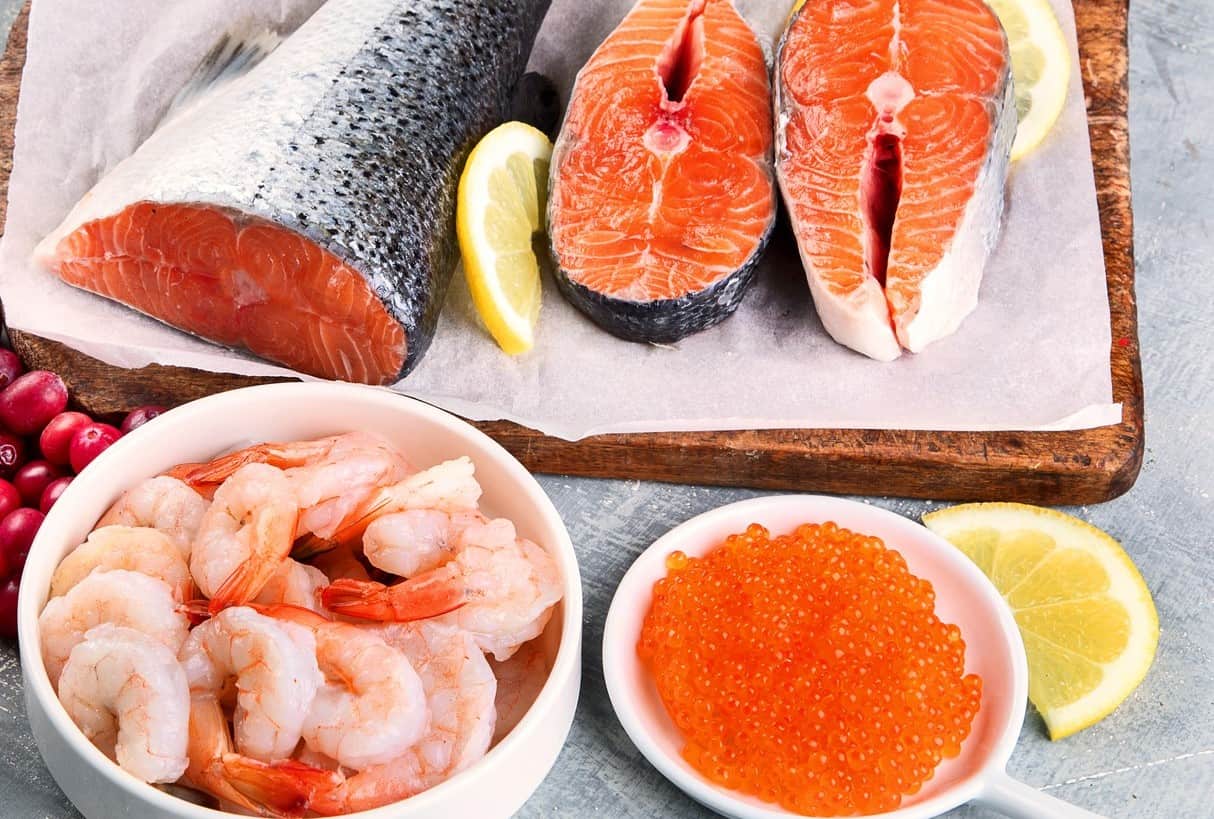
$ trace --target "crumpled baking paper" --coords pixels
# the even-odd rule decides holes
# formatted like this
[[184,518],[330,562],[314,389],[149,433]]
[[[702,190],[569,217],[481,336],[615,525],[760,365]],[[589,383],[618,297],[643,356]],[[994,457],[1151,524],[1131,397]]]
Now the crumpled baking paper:
[[[638,345],[608,336],[565,302],[547,278],[536,347],[515,359],[502,354],[477,321],[462,275],[457,272],[432,348],[415,371],[394,388],[475,420],[507,419],[571,440],[604,432],[749,429],[785,427],[974,430],[1077,429],[1119,422],[1121,406],[1113,403],[1109,363],[1110,329],[1102,248],[1077,54],[1068,104],[1047,142],[1010,171],[1005,231],[985,274],[979,306],[955,335],[892,363],[874,362],[834,343],[820,328],[788,228],[782,224],[738,313],[716,327],[670,346]],[[156,363],[255,375],[293,374],[288,370],[193,338],[112,302],[69,287],[29,263],[30,251],[102,174],[138,146],[200,59],[222,33],[239,24],[290,30],[321,4],[318,0],[130,0],[106,5],[103,25],[93,0],[35,0],[30,23],[28,55],[20,101],[7,224],[0,245],[0,289],[11,326],[60,341],[113,364],[134,367]],[[566,100],[577,70],[631,6],[631,0],[554,0],[531,59],[531,67],[552,77]],[[772,52],[788,3],[741,0],[739,7]],[[1076,28],[1069,2],[1052,0],[1073,49]]]

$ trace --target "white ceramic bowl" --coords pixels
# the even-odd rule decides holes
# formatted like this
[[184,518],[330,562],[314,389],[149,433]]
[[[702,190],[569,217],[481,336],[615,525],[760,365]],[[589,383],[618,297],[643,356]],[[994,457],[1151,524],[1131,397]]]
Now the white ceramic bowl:
[[71,722],[52,689],[39,651],[37,618],[47,598],[51,573],[65,554],[84,539],[96,521],[125,488],[180,463],[204,460],[253,441],[306,439],[352,430],[374,431],[403,448],[414,465],[426,466],[460,455],[471,456],[484,492],[482,504],[488,514],[509,517],[523,534],[552,553],[564,578],[564,598],[541,640],[552,666],[547,682],[523,720],[481,760],[448,781],[403,802],[356,815],[364,819],[510,816],[526,801],[550,770],[569,732],[579,691],[582,593],[576,557],[566,529],[547,495],[520,463],[490,438],[452,415],[386,390],[333,383],[286,383],[247,388],[209,397],[170,411],[115,443],[71,484],[46,519],[32,547],[21,583],[18,619],[27,710],[34,738],[55,780],[80,811],[90,819],[174,817],[216,819],[230,814],[199,807],[135,779],[98,751]]
[[1010,611],[993,585],[961,552],[921,525],[878,507],[838,498],[800,495],[767,497],[731,504],[701,515],[671,530],[640,555],[618,586],[605,625],[603,660],[606,682],[614,710],[635,745],[662,774],[700,803],[735,819],[789,819],[794,816],[776,806],[717,786],[701,776],[680,755],[683,739],[669,718],[649,674],[637,656],[636,647],[644,618],[651,604],[653,584],[667,573],[666,557],[675,550],[699,557],[754,522],[765,526],[774,535],[789,533],[799,524],[832,521],[845,528],[882,538],[887,546],[900,550],[912,572],[931,581],[936,594],[936,612],[943,621],[958,624],[966,644],[966,670],[983,676],[982,704],[958,758],[942,761],[934,775],[915,796],[906,798],[899,810],[880,815],[889,819],[925,819],[972,800],[983,801],[1010,815],[1028,817],[1075,817],[1091,815],[1010,779],[1003,770],[1019,735],[1027,694],[1027,669],[1021,637]]

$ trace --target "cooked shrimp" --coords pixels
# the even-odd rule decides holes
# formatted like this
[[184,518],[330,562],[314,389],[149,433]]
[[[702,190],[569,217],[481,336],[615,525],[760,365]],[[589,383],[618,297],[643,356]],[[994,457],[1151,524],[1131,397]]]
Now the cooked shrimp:
[[522,719],[535,701],[547,680],[550,671],[547,657],[540,644],[541,640],[533,640],[522,645],[514,655],[504,662],[489,661],[497,681],[497,695],[495,701],[497,720],[493,739],[495,743],[511,731]]
[[194,538],[209,504],[207,500],[182,481],[166,476],[159,476],[144,481],[125,492],[99,520],[98,527],[117,525],[149,527],[159,530],[171,538],[188,559]]
[[412,509],[431,509],[449,512],[475,511],[482,490],[474,476],[475,467],[468,457],[459,457],[410,475],[401,481],[373,492],[365,502],[348,513],[343,521],[336,524],[325,539],[337,542],[353,543],[359,539],[373,521],[386,515]]
[[231,605],[240,605],[252,600],[278,571],[290,552],[298,516],[298,504],[283,471],[267,464],[253,463],[240,468],[216,491],[214,500],[202,520],[190,558],[190,569],[199,588],[210,600],[210,610],[214,612]]
[[453,626],[432,622],[384,625],[376,632],[389,644],[403,651],[420,675],[431,711],[430,727],[423,738],[410,752],[418,761],[417,768],[429,787],[472,764],[487,752],[493,735],[496,719],[495,700],[497,681],[489,663],[471,635]]
[[[226,773],[245,792],[260,795],[259,801],[284,803],[292,795],[310,811],[323,815],[337,815],[370,809],[402,800],[438,784],[479,759],[487,750],[493,733],[495,680],[483,654],[469,636],[453,627],[425,623],[387,626],[372,630],[405,652],[421,676],[432,716],[429,728],[419,742],[393,761],[368,767],[351,776],[330,772],[321,767],[288,769],[230,757],[225,760]],[[321,786],[325,774],[336,778],[330,787]]]
[[72,587],[66,594],[49,600],[39,617],[39,629],[43,659],[52,684],[57,686],[63,668],[72,650],[90,629],[106,623],[129,627],[146,634],[176,653],[189,633],[189,621],[175,599],[171,588],[163,581],[138,572],[119,570],[94,571]]
[[230,478],[240,468],[251,463],[265,463],[284,470],[296,493],[301,512],[297,534],[313,533],[323,538],[329,538],[352,511],[362,505],[375,490],[398,482],[414,471],[399,451],[380,436],[363,432],[356,432],[308,441],[258,444],[220,457],[208,463],[186,465],[170,472],[203,491]]
[[224,610],[192,631],[179,652],[179,658],[186,672],[192,698],[220,698],[228,681],[234,677],[237,693],[234,723],[236,745],[240,753],[265,761],[287,758],[293,752],[300,739],[304,722],[323,679],[315,657],[316,646],[311,630],[292,623],[267,617],[247,607],[234,607]]
[[318,691],[303,727],[303,738],[308,748],[334,759],[342,766],[359,769],[395,759],[418,740],[426,728],[428,717],[427,701],[421,681],[405,655],[375,634],[353,625],[332,621],[313,612],[290,606],[272,606],[261,609],[268,615],[312,628],[316,641],[316,658],[326,681]]
[[173,651],[141,631],[105,623],[89,630],[72,650],[59,680],[59,697],[67,713],[87,738],[128,772],[146,782],[161,783],[175,782],[186,769],[189,711],[189,694],[186,676]]
[[338,579],[321,594],[325,607],[334,612],[351,617],[384,621],[411,621],[443,615],[442,620],[471,633],[484,651],[493,653],[497,660],[507,660],[521,644],[541,634],[562,594],[559,573],[550,555],[531,541],[517,538],[512,522],[499,519],[467,529],[460,538],[460,548],[453,559],[439,567],[393,586]]
[[319,612],[323,611],[320,598],[321,592],[330,582],[325,573],[315,567],[287,558],[254,599],[254,603],[265,605],[285,605],[296,606]]
[[485,523],[486,519],[477,511],[467,511],[451,513],[435,509],[415,509],[383,516],[373,521],[367,528],[363,538],[363,553],[373,566],[395,575],[408,578],[435,568],[451,560],[457,549],[459,536],[471,526]]
[[193,582],[186,561],[178,547],[166,534],[154,528],[111,525],[95,529],[82,544],[78,546],[61,561],[53,574],[50,587],[50,597],[57,597],[66,593],[94,570],[124,569],[137,572],[163,580],[172,589],[177,602],[183,602],[192,598]]

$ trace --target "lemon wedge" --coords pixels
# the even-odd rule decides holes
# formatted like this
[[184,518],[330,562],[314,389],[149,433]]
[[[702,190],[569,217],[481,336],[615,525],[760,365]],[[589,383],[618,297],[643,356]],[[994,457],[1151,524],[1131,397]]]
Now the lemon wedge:
[[987,0],[1005,29],[1010,48],[1016,104],[1019,122],[1011,153],[1012,161],[1020,159],[1038,146],[1052,129],[1063,109],[1069,88],[1071,65],[1071,53],[1058,21],[1048,0]]
[[540,267],[532,242],[542,231],[546,207],[548,172],[553,145],[543,133],[522,122],[508,122],[491,131],[473,148],[460,179],[457,204],[457,232],[466,278],[477,310],[487,329],[503,350],[512,355],[531,349],[541,305]]
[[955,506],[924,515],[923,524],[961,549],[990,578],[1012,608],[1026,647],[1029,673],[1029,697],[1047,725],[1052,740],[1062,739],[1108,716],[1141,683],[1153,661],[1159,636],[1157,613],[1148,588],[1128,555],[1112,537],[1087,523],[1054,510],[1014,503],[986,503]]

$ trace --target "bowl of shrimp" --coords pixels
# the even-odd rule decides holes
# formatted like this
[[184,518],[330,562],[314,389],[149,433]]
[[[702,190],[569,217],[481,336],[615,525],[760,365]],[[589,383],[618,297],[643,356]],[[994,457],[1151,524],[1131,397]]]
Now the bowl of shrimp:
[[424,403],[381,389],[333,383],[283,383],[235,390],[182,405],[120,440],[77,477],[48,515],[29,553],[20,591],[18,622],[27,710],[34,738],[55,780],[85,817],[214,817],[245,815],[396,817],[509,816],[522,806],[551,769],[570,729],[580,687],[581,583],[574,549],[558,513],[534,477],[501,446],[467,423]]

